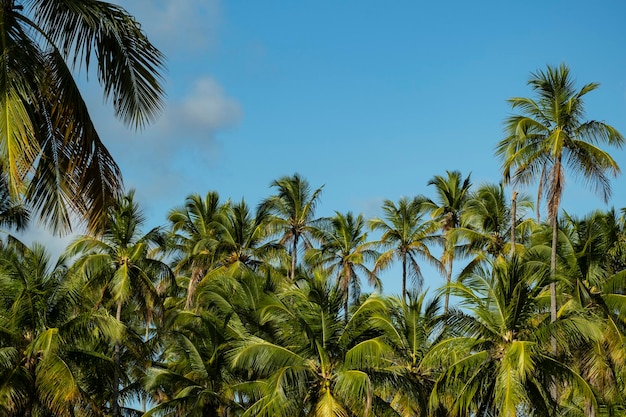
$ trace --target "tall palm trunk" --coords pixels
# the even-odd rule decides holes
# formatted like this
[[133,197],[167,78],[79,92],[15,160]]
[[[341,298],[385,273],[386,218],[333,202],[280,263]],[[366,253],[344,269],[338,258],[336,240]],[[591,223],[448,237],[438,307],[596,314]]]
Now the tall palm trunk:
[[516,199],[518,194],[515,190],[512,195],[511,202],[511,227],[510,246],[511,244],[510,253],[511,258],[515,254],[516,236]]
[[344,295],[344,318],[346,323],[348,322],[349,316],[348,318],[349,302],[349,289],[351,277],[351,272],[349,267],[344,267],[345,275],[344,280],[345,278]]
[[[556,281],[555,283],[556,275],[557,247],[558,241],[558,215],[555,213],[552,220],[552,243],[550,265],[550,272],[552,281],[550,285],[550,303],[551,323],[555,322],[557,318],[557,309],[556,286]],[[553,353],[556,353],[556,341],[553,337]]]
[[[552,226],[552,241],[550,265],[551,282],[550,287],[550,303],[551,323],[554,323],[557,319],[557,306],[556,283],[557,254],[558,234],[558,217],[560,197],[561,196],[559,191],[552,196],[549,208],[551,216]],[[561,188],[557,185],[561,182],[561,178],[559,174],[561,171],[561,154],[556,158],[555,169],[556,173],[554,179],[555,183],[552,188],[555,189]],[[556,338],[552,337],[551,342],[552,354],[556,356],[557,350]]]
[[449,286],[451,282],[452,275],[453,259],[453,255],[449,247],[450,244],[449,239],[449,232],[447,230],[445,240],[445,247],[443,255],[443,263],[445,267],[446,273],[446,286],[445,295],[443,315],[447,314],[449,309],[449,305],[450,291]]
[[[119,398],[120,367],[121,360],[120,359],[120,342],[116,340],[114,348],[114,367],[113,382],[112,405],[112,417],[120,417]],[[121,299],[117,302],[116,319],[119,323],[121,321],[122,303]]]
[[449,286],[451,282],[452,272],[452,259],[451,259],[447,262],[448,266],[446,269],[446,284],[447,284],[445,293],[444,308],[444,312],[443,310],[444,315],[448,313],[449,307],[449,299],[450,297]]
[[[552,241],[550,265],[550,273],[551,277],[550,290],[550,311],[551,323],[554,323],[557,319],[557,306],[556,283],[556,269],[557,255],[558,233],[558,206],[552,216]],[[556,384],[552,384],[550,387],[550,392],[553,400],[557,401],[559,393]],[[557,354],[557,342],[556,338],[553,334],[551,337],[551,352],[555,357]]]
[[292,282],[295,281],[295,272],[297,261],[297,252],[298,238],[298,234],[294,234],[293,242],[292,244],[291,265],[290,278]]
[[[146,325],[144,339],[144,343],[147,344],[149,339],[149,333],[150,327],[152,320],[152,314],[149,308],[148,307],[146,321]],[[145,395],[142,395],[142,410],[144,413],[146,412],[148,397],[149,394],[146,391]]]
[[403,252],[402,261],[402,296],[404,301],[408,300],[407,299],[406,280],[407,269],[406,260],[407,254]]
[[193,307],[193,303],[197,286],[202,278],[204,272],[202,268],[194,267],[193,269],[191,278],[189,282],[185,307],[187,310]]

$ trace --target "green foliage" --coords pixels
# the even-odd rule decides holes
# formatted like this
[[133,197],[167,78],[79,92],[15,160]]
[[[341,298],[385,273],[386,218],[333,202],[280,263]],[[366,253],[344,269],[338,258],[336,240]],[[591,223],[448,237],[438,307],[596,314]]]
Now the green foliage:
[[39,0],[25,2],[26,8],[10,0],[3,1],[0,13],[0,67],[0,162],[8,193],[15,199],[22,199],[56,232],[69,231],[72,213],[87,221],[90,230],[100,230],[105,211],[122,189],[122,179],[119,169],[98,135],[85,103],[72,75],[72,69],[83,67],[87,72],[94,65],[106,99],[112,101],[115,114],[128,125],[138,128],[155,119],[162,109],[163,92],[160,73],[163,68],[163,56],[148,40],[137,21],[122,8],[113,4],[97,1],[58,0],[52,1]]
[[90,415],[88,410],[96,396],[103,380],[100,375],[109,371],[113,367],[106,346],[120,339],[125,327],[103,309],[82,310],[80,306],[86,294],[82,293],[80,282],[70,277],[62,259],[53,266],[42,247],[36,245],[31,249],[10,237],[1,249],[0,272],[0,380],[0,408],[6,416],[37,415],[56,415],[61,416]]
[[370,229],[382,232],[382,236],[376,244],[385,250],[377,259],[374,270],[381,271],[386,269],[396,260],[400,260],[402,264],[402,296],[406,298],[408,293],[406,282],[408,276],[414,279],[417,290],[421,288],[423,281],[423,275],[417,259],[423,259],[441,271],[443,270],[443,265],[431,254],[430,245],[440,243],[440,237],[434,233],[440,228],[436,221],[423,219],[425,206],[416,198],[410,201],[405,198],[401,198],[397,205],[388,199],[383,202],[384,219],[374,218],[369,221]]

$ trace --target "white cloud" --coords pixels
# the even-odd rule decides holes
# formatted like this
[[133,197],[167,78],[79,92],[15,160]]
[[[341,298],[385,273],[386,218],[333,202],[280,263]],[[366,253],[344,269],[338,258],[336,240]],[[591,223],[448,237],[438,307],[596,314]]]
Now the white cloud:
[[241,119],[241,109],[237,101],[225,95],[222,88],[216,81],[209,77],[197,80],[190,94],[178,103],[175,102],[169,116],[179,120],[179,116],[187,124],[193,128],[201,128],[213,130],[231,126]]
[[118,0],[117,3],[137,18],[153,43],[169,56],[182,52],[205,50],[212,47],[216,44],[219,18],[219,0]]
[[[183,93],[180,98],[168,100],[165,110],[159,119],[152,125],[147,126],[145,130],[136,135],[126,128],[109,113],[99,112],[97,121],[100,135],[109,148],[114,152],[115,157],[118,153],[124,159],[129,159],[128,151],[132,152],[134,147],[143,154],[147,152],[159,158],[164,157],[170,158],[182,148],[200,146],[212,146],[217,132],[237,125],[241,119],[243,114],[240,104],[235,98],[228,96],[219,83],[209,76],[202,76],[193,83],[188,91]],[[90,97],[94,107],[97,106],[95,97]]]
[[[182,147],[211,146],[216,134],[219,130],[235,126],[240,120],[242,116],[241,105],[233,98],[228,96],[221,87],[212,77],[205,76],[196,80],[189,90],[179,99],[170,99],[164,113],[159,120],[142,134],[142,140],[148,140],[150,145],[148,150],[169,158],[176,154]],[[123,136],[117,135],[117,141],[122,140]]]

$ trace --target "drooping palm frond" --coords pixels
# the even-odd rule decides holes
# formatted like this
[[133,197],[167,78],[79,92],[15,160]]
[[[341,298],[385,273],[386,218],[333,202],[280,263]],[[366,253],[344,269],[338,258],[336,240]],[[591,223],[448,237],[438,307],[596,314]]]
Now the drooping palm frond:
[[90,231],[101,230],[105,210],[121,193],[122,181],[119,169],[98,136],[76,83],[71,71],[84,66],[88,73],[91,61],[96,61],[98,78],[104,89],[105,99],[112,99],[116,115],[127,124],[139,128],[154,120],[163,108],[162,72],[164,59],[161,53],[151,44],[135,19],[119,6],[95,0],[87,1],[63,0],[35,0],[26,2],[26,7],[9,2],[2,7],[2,70],[0,74],[0,158],[12,198],[24,198],[44,223],[56,233],[68,232],[76,221],[86,223]]
[[65,59],[70,59],[74,67],[84,64],[87,71],[95,54],[99,82],[103,85],[105,98],[111,98],[117,116],[127,124],[136,127],[142,127],[148,122],[152,122],[161,111],[163,106],[163,93],[160,72],[163,68],[163,55],[151,44],[137,21],[120,6],[96,0],[85,1],[69,0],[40,0],[31,2],[31,12],[37,24]]

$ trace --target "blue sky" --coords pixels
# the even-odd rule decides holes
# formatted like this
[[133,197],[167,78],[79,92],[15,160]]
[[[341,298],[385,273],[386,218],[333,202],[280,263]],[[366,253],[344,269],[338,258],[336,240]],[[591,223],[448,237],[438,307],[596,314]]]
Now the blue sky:
[[[619,0],[596,2],[563,0],[418,2],[414,1],[310,1],[122,0],[117,2],[135,15],[155,45],[166,54],[168,70],[166,74],[167,108],[158,122],[140,132],[131,132],[114,119],[93,76],[83,89],[101,136],[122,169],[127,188],[135,188],[151,227],[165,223],[167,210],[183,204],[186,195],[217,190],[223,198],[244,199],[253,206],[273,192],[268,186],[273,179],[298,172],[315,187],[325,185],[318,211],[319,216],[351,210],[369,217],[379,215],[382,200],[433,193],[426,184],[431,177],[455,169],[472,176],[474,184],[500,181],[499,163],[493,155],[494,146],[502,137],[502,122],[511,111],[506,98],[533,95],[526,85],[530,72],[567,62],[579,85],[596,81],[602,85],[587,98],[588,118],[605,120],[626,135],[626,4]],[[596,207],[626,207],[626,178],[622,176],[613,181],[614,197],[608,206],[568,176],[563,206],[569,212],[583,214]],[[626,170],[626,150],[612,150],[613,157]],[[395,293],[400,282],[390,282],[386,288]]]

